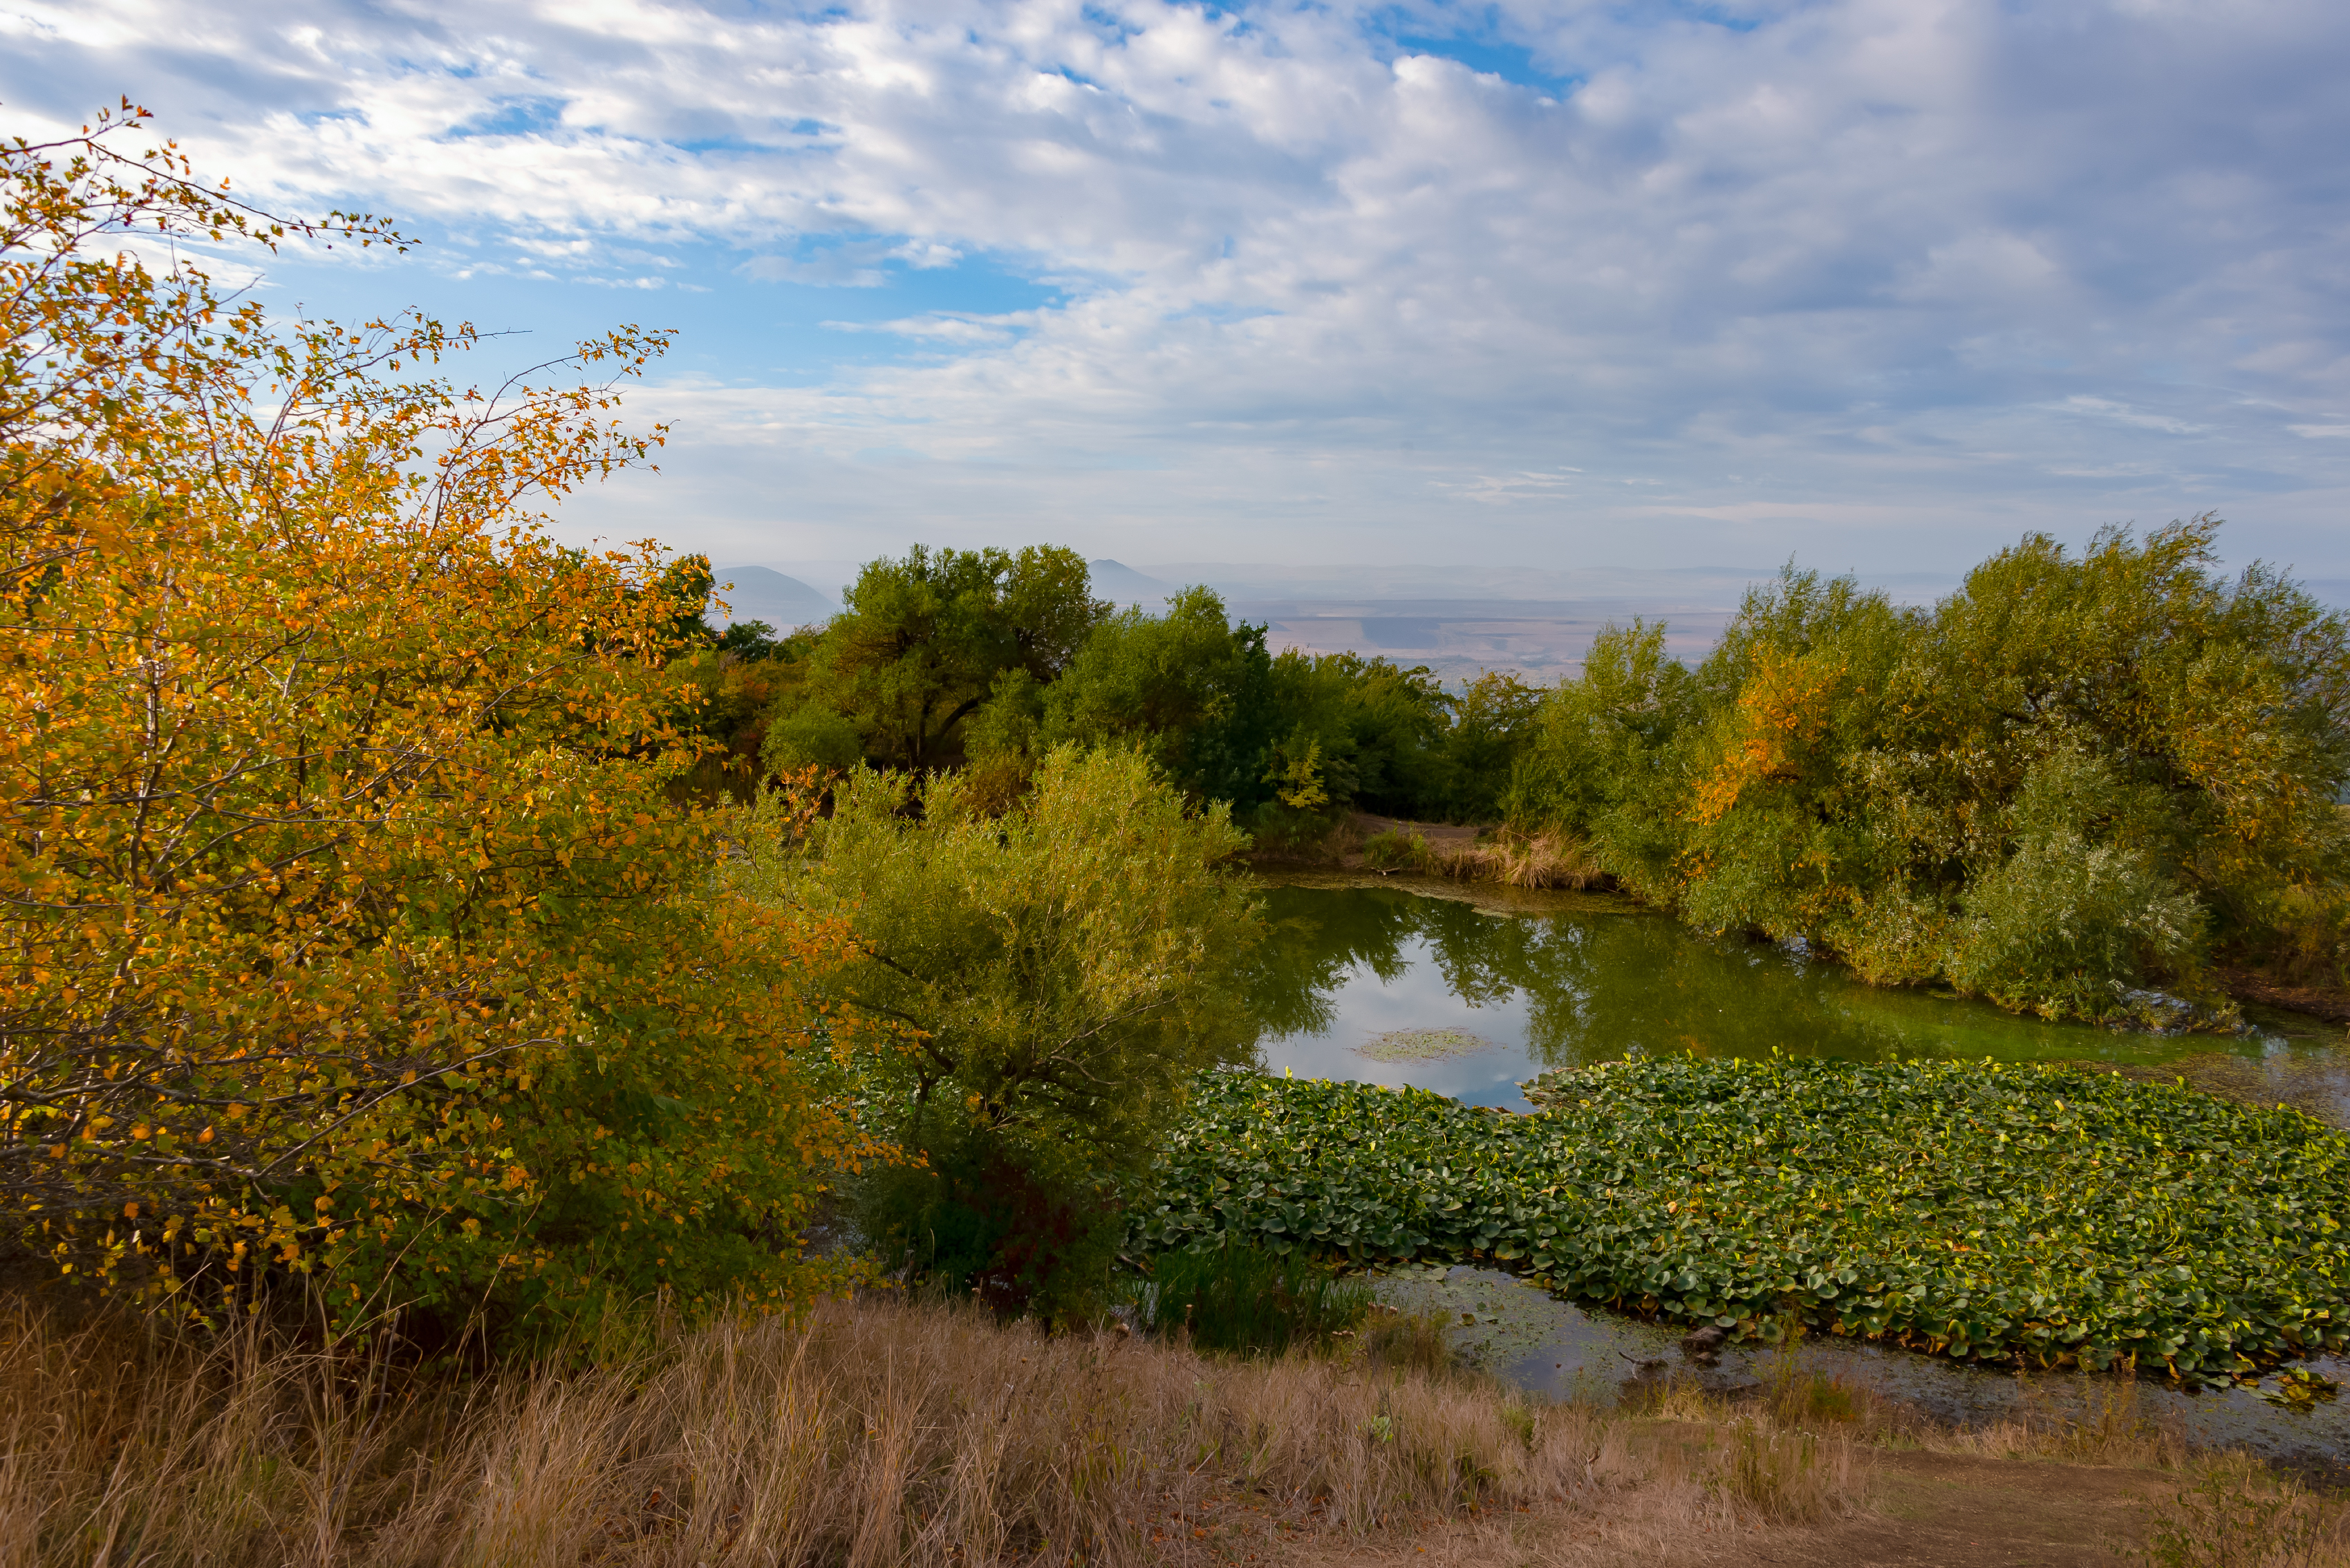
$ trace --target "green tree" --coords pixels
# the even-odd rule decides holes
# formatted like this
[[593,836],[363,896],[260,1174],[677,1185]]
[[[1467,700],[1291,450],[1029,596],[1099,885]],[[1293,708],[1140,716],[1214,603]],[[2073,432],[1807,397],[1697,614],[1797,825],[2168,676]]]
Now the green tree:
[[1689,762],[1684,736],[1706,711],[1706,701],[1690,671],[1666,651],[1666,625],[1636,619],[1627,628],[1608,624],[1596,637],[1580,675],[1546,693],[1537,712],[1537,733],[1516,761],[1502,803],[1511,821],[1534,829],[1556,826],[1590,839],[1613,877],[1645,896],[1669,899],[1676,883],[1675,861],[1683,842],[1681,804]]
[[1065,1314],[1104,1274],[1122,1226],[1113,1199],[1118,1177],[1139,1168],[1197,1069],[1249,1061],[1258,1028],[1245,1003],[1243,968],[1262,928],[1244,879],[1225,865],[1244,842],[1221,805],[1193,812],[1134,750],[1063,747],[1044,757],[1028,793],[1008,810],[977,798],[984,771],[925,777],[858,772],[836,784],[829,818],[795,810],[779,795],[750,813],[737,883],[765,903],[852,929],[858,960],[831,976],[828,992],[839,1005],[899,1023],[909,1044],[875,1063],[868,1106],[920,1165],[884,1167],[861,1186],[866,1231],[951,1290],[973,1292],[1000,1311]]
[[2217,1004],[2212,952],[2339,964],[2350,832],[2337,802],[2350,775],[2350,628],[2276,572],[2254,566],[2230,583],[2213,569],[2218,521],[2207,516],[2138,536],[2109,528],[2077,556],[2039,535],[1990,559],[1932,610],[1905,610],[1850,582],[1792,571],[1753,594],[1700,669],[1685,672],[1665,659],[1659,631],[1605,632],[1582,676],[1544,699],[1540,737],[1522,763],[1509,799],[1513,815],[1585,834],[1617,878],[1704,927],[1801,938],[1836,950],[1875,981],[1944,980],[2011,1006],[2057,1015],[2175,1022],[2177,1010],[2142,994],[2156,984]]
[[1486,671],[1474,680],[1452,703],[1440,742],[1440,769],[1430,802],[1446,820],[1462,823],[1491,822],[1499,815],[1517,760],[1535,739],[1542,692],[1508,671]]
[[809,659],[806,674],[782,699],[770,722],[764,758],[773,772],[806,765],[841,767],[850,750],[879,765],[930,772],[964,760],[963,724],[987,701],[1000,676],[1016,669],[1040,685],[1051,682],[1067,667],[1109,606],[1090,597],[1087,566],[1076,552],[1059,546],[933,551],[918,545],[903,558],[869,562],[845,597],[845,609],[826,627]]
[[1398,815],[1417,815],[1436,802],[1441,791],[1441,748],[1451,701],[1426,667],[1401,668],[1388,660],[1348,653],[1311,655],[1292,649],[1274,659],[1268,685],[1268,724],[1285,759],[1301,758],[1309,745],[1316,750],[1326,791],[1335,811],[1356,805]]
[[1049,743],[1137,745],[1176,786],[1198,799],[1222,801],[1243,812],[1271,795],[1264,776],[1269,733],[1268,691],[1273,660],[1265,647],[1264,627],[1231,623],[1221,597],[1206,587],[1190,587],[1173,596],[1163,616],[1151,617],[1134,607],[1107,618],[1089,637],[1061,678],[1045,693],[1044,735]]
[[833,997],[917,1033],[914,1045],[883,1067],[901,1127],[931,1116],[1040,1132],[1113,1164],[1143,1150],[1187,1075],[1203,1066],[1249,1061],[1256,1036],[1238,975],[1260,926],[1243,876],[1227,865],[1245,844],[1220,805],[1195,811],[1133,751],[1060,748],[1045,756],[1028,796],[1001,818],[977,808],[966,775],[854,774],[836,786],[829,817],[793,816],[780,794],[756,805],[743,830],[750,857],[737,870],[737,885],[766,903],[847,922],[860,957],[827,981]]
[[1231,623],[1220,597],[1203,587],[1176,594],[1162,617],[1132,609],[1104,621],[1045,698],[1044,734],[1051,741],[1139,745],[1178,785],[1197,798],[1222,801],[1258,839],[1316,834],[1355,804],[1399,813],[1417,813],[1442,796],[1449,698],[1429,670],[1350,654],[1269,653],[1263,626]]

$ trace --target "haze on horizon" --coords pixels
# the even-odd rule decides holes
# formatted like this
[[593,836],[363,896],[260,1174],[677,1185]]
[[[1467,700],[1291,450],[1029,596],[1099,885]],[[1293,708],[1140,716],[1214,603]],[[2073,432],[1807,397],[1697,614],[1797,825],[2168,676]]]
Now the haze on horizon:
[[629,402],[632,420],[674,424],[662,468],[585,496],[564,514],[567,534],[639,538],[783,569],[941,545],[1064,543],[1158,576],[1166,563],[1255,563],[1262,577],[1533,598],[1660,572],[1807,566],[1929,585],[2036,527],[2077,543],[2100,524],[2220,512],[2231,561],[2264,557],[2315,580],[2350,579],[2350,12],[2304,0],[2196,5],[2167,0],[1756,0],[1627,7],[1557,0],[1210,7],[1144,0],[765,5],[753,0],[422,3],[353,0],[14,0],[0,19],[4,129],[38,140],[127,91],[210,172],[290,210],[348,204],[398,214],[427,247],[401,259],[290,251],[252,283],[268,308],[360,318],[404,305],[515,332],[459,373],[487,380],[616,320],[677,327],[677,348]]

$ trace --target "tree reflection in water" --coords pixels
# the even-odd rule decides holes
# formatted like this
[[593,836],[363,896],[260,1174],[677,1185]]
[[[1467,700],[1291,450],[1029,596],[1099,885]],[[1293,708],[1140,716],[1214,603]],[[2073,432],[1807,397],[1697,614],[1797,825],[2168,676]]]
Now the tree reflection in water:
[[[1264,890],[1272,937],[1259,950],[1252,978],[1253,1005],[1270,1037],[1326,1034],[1340,1023],[1340,992],[1352,984],[1396,988],[1426,962],[1461,1007],[1490,1008],[1523,998],[1526,1035],[1517,1044],[1534,1066],[1573,1066],[1621,1056],[1633,1049],[1752,1057],[1778,1052],[1868,1060],[1900,1055],[2161,1060],[2178,1053],[2180,1043],[2005,1014],[1985,1003],[1911,989],[1866,987],[1837,966],[1767,943],[1694,933],[1664,915],[1602,899],[1562,899],[1554,913],[1514,916],[1490,914],[1459,899],[1418,896],[1400,887],[1269,887]],[[2256,1040],[2223,1046],[2259,1054]]]

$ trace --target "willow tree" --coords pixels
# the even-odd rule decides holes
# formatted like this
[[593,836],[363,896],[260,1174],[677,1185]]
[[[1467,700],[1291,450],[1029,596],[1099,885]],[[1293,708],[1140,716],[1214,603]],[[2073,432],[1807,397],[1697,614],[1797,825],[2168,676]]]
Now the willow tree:
[[968,774],[888,774],[862,770],[834,785],[829,815],[818,816],[783,793],[765,797],[743,822],[748,857],[736,867],[738,885],[756,898],[847,923],[857,955],[827,978],[840,1001],[901,1025],[906,1042],[878,1071],[896,1127],[910,1132],[920,1118],[965,1119],[1079,1148],[1106,1167],[1144,1156],[1192,1072],[1251,1060],[1258,1029],[1245,1004],[1242,966],[1263,930],[1247,883],[1231,863],[1246,843],[1221,805],[1193,810],[1138,752],[1061,747],[1045,755],[1030,794],[1000,816],[972,800]]
[[723,896],[706,824],[665,804],[663,784],[689,757],[671,724],[683,694],[663,667],[690,618],[654,548],[588,556],[551,543],[534,507],[646,457],[660,439],[616,424],[613,387],[662,349],[662,335],[622,327],[492,399],[434,371],[475,335],[424,318],[275,324],[156,243],[400,242],[364,215],[286,225],[199,182],[169,145],[130,158],[114,147],[145,115],[126,106],[75,139],[0,148],[0,524],[7,546],[0,595],[0,1193],[14,1236],[66,1266],[174,1291],[194,1276],[321,1270],[347,1313],[400,1302],[551,1323],[614,1290],[697,1297],[792,1286],[792,1224],[861,1136],[821,1102],[851,1025],[802,999],[799,980],[838,960],[845,932]]
[[1545,698],[1542,735],[1515,781],[1515,809],[1586,834],[1616,877],[1708,929],[1743,929],[1830,948],[1877,981],[1944,981],[2020,1011],[2162,1024],[2229,1021],[2216,962],[2279,960],[2340,982],[2350,966],[2350,625],[2279,572],[2256,565],[2229,579],[2217,569],[2218,519],[2207,515],[2139,535],[2108,528],[2077,554],[2038,534],[1991,557],[1932,608],[1903,608],[1850,581],[1791,571],[1752,594],[1704,664],[1686,671],[1665,659],[1660,628],[1604,632],[1583,675]]

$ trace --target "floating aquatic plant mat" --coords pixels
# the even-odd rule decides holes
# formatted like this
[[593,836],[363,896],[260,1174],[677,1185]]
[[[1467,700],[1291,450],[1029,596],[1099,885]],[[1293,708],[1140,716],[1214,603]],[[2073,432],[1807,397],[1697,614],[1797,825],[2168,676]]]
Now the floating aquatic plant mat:
[[1379,1062],[1427,1061],[1460,1057],[1492,1048],[1492,1042],[1468,1032],[1451,1028],[1401,1029],[1379,1034],[1354,1049],[1357,1054]]
[[2350,1137],[2291,1109],[2249,1107],[2190,1090],[2055,1065],[1659,1058],[1544,1075],[1527,1086],[1541,1113],[1514,1116],[1421,1091],[1231,1073],[1204,1074],[1133,1211],[1142,1245],[1173,1249],[1234,1229],[1282,1251],[1294,1244],[1368,1263],[1490,1259],[1568,1296],[1774,1339],[1786,1314],[1819,1331],[1877,1339],[1961,1358],[2101,1368],[2118,1364],[2202,1382],[2251,1376],[2284,1359],[2350,1346]]

